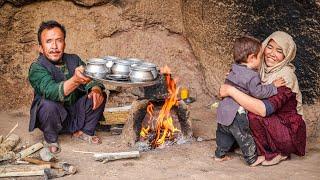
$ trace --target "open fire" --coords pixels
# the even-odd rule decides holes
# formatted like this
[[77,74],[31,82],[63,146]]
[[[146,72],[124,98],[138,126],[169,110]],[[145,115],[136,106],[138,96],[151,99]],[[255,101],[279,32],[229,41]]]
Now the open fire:
[[161,72],[165,77],[168,90],[168,96],[165,101],[159,112],[159,115],[157,116],[154,115],[154,105],[149,101],[147,108],[147,113],[148,119],[142,125],[140,133],[140,140],[144,141],[148,140],[153,148],[155,148],[164,144],[166,140],[173,140],[175,137],[175,132],[180,132],[180,130],[175,127],[174,128],[173,117],[171,114],[171,110],[174,106],[178,106],[178,95],[179,89],[176,85],[177,80],[172,78],[170,69],[166,66],[163,68],[161,68]]

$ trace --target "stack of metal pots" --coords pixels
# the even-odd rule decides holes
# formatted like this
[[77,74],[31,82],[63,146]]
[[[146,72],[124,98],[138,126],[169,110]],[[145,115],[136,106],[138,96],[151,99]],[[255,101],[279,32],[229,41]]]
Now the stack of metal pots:
[[144,82],[151,81],[155,80],[158,76],[158,68],[156,64],[150,63],[140,59],[134,58],[121,59],[117,57],[113,56],[108,56],[101,58],[95,58],[89,59],[86,65],[85,73],[95,78],[101,79],[122,80],[126,80],[130,82]]

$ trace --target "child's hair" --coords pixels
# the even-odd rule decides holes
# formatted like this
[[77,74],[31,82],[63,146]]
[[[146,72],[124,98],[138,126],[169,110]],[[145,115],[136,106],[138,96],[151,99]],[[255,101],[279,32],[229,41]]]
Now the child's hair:
[[253,55],[257,56],[261,48],[261,42],[257,39],[253,37],[249,36],[244,36],[236,39],[234,45],[234,49],[233,54],[235,63],[239,64],[242,63],[246,63],[247,61],[247,59],[250,54],[255,54]]

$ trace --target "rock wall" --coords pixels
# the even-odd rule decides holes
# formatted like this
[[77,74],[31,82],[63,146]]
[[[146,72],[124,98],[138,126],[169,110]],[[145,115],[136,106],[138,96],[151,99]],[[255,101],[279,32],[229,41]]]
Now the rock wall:
[[206,83],[204,88],[210,92],[209,94],[214,95],[218,90],[219,86],[223,79],[224,75],[229,69],[232,59],[232,44],[235,37],[246,34],[252,35],[262,40],[275,31],[280,30],[285,31],[292,35],[297,45],[298,50],[294,63],[296,67],[296,72],[303,97],[305,115],[304,118],[306,120],[308,136],[317,136],[319,129],[320,113],[319,115],[320,104],[319,100],[320,92],[320,36],[318,35],[320,31],[320,10],[319,1],[301,1],[283,0],[279,1],[273,0],[258,1],[252,0],[248,1],[238,0],[221,0],[209,1],[211,0],[200,1],[184,0],[182,4],[182,10],[184,26],[186,35],[194,51],[195,55],[200,62],[202,67],[202,72]]
[[157,0],[150,1],[144,0],[84,0],[62,1],[33,1],[29,0],[9,1],[0,0],[0,77],[1,81],[0,90],[0,106],[2,110],[18,108],[24,106],[29,106],[33,93],[27,79],[28,68],[37,56],[37,29],[41,21],[54,19],[65,25],[67,30],[66,46],[66,52],[78,54],[83,60],[93,57],[112,55],[122,57],[135,57],[145,59],[161,66],[168,65],[179,79],[179,85],[189,87],[198,100],[206,104],[213,101],[219,86],[223,81],[232,61],[231,51],[233,40],[237,37],[244,34],[251,34],[262,40],[276,30],[285,30],[293,36],[298,46],[298,51],[295,63],[305,106],[305,117],[308,127],[308,137],[318,136],[320,116],[318,110],[320,106],[319,97],[320,93],[319,62],[320,37],[318,35],[320,31],[320,5],[319,1],[308,1],[298,0],[294,1],[284,0],[279,1],[271,0],[262,1],[224,0],[204,0],[200,1],[186,0],[173,0],[169,1]]
[[180,1],[178,0],[168,2],[156,1],[116,2],[95,6],[89,8],[75,5],[73,2],[63,1],[45,1],[28,4],[21,7],[16,7],[9,3],[5,3],[1,8],[1,28],[0,30],[2,42],[0,46],[1,55],[0,56],[1,88],[1,97],[0,109],[12,109],[30,104],[33,94],[27,79],[28,68],[38,55],[37,46],[37,30],[41,21],[54,19],[65,25],[67,30],[66,45],[66,52],[78,54],[83,60],[94,57],[102,57],[108,55],[118,56],[123,58],[130,57],[142,58],[155,63],[161,66],[168,65],[179,80],[179,85],[190,87],[194,93],[199,95],[199,99],[206,99],[202,94],[201,86],[205,83],[201,81],[201,74],[199,70],[200,65],[194,56],[191,46],[183,34],[183,26]]

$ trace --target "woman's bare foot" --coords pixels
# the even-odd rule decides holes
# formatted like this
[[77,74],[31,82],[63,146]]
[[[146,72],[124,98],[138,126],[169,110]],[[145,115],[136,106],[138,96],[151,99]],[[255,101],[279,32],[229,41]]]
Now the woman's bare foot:
[[271,160],[269,161],[265,161],[261,164],[264,166],[268,166],[275,165],[281,162],[282,161],[287,159],[287,156],[283,156],[279,154],[280,155],[278,155]]
[[258,156],[257,160],[252,164],[249,166],[254,167],[260,164],[265,161],[265,156]]
[[227,161],[233,159],[229,156],[224,156],[221,158],[215,157],[214,159],[215,161],[220,162]]

